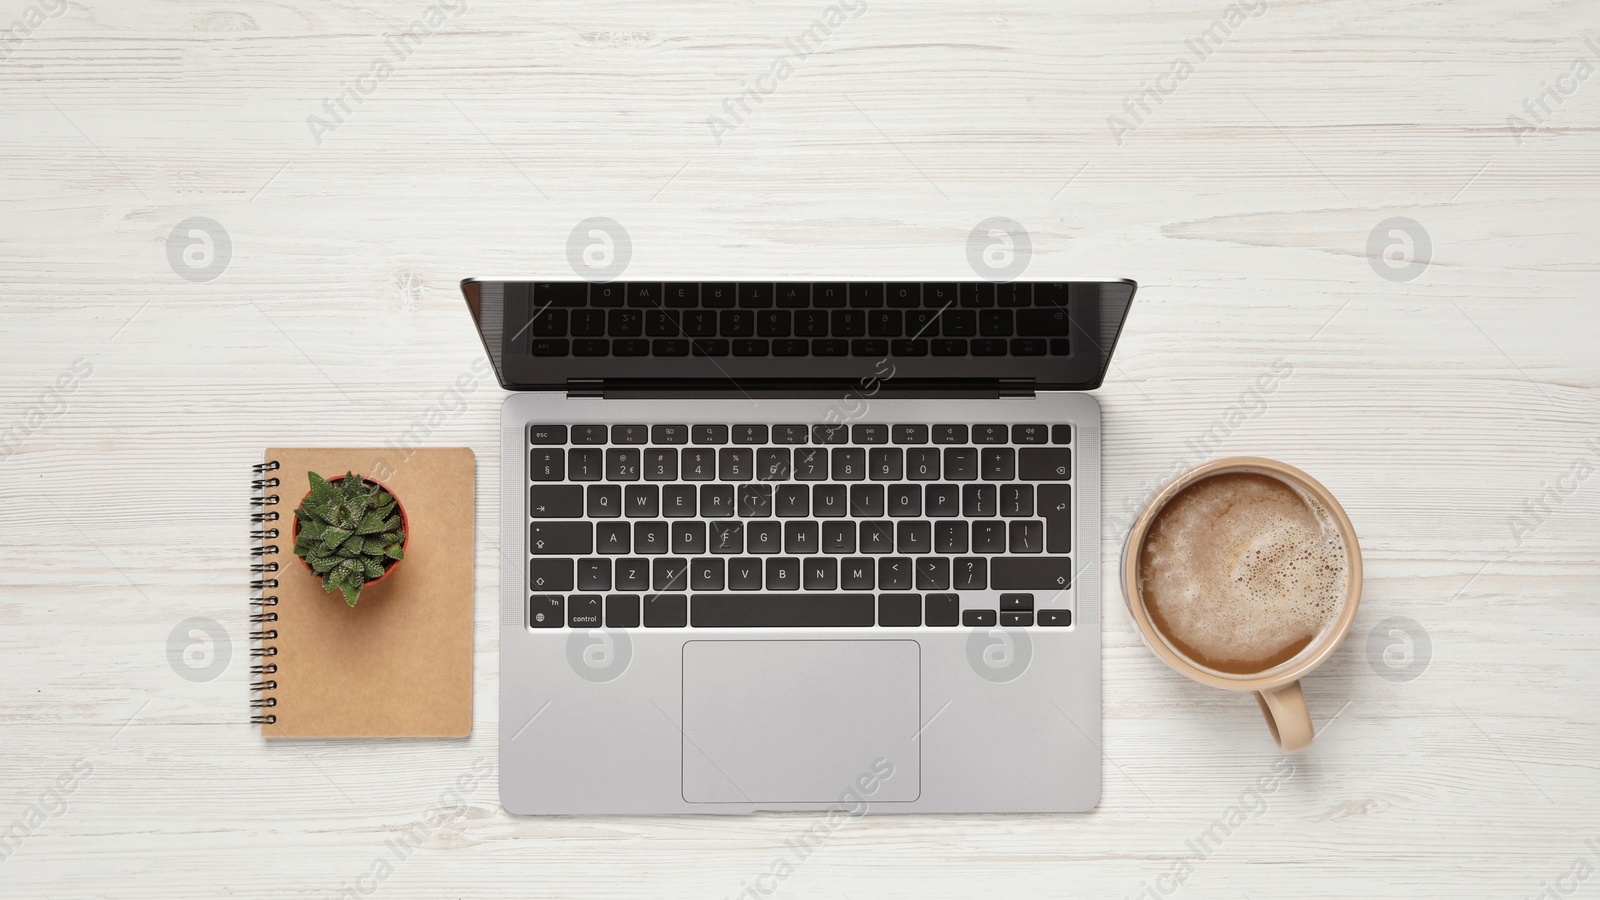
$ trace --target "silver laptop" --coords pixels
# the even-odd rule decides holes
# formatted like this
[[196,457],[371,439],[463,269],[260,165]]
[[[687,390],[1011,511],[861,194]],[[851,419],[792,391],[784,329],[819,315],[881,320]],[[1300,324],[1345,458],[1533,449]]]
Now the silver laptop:
[[462,288],[507,399],[501,417],[500,800],[511,814],[670,814],[842,809],[869,813],[1068,812],[1092,809],[1100,795],[1100,410],[1094,399],[1134,293],[1133,282],[737,282],[542,282],[472,278]]

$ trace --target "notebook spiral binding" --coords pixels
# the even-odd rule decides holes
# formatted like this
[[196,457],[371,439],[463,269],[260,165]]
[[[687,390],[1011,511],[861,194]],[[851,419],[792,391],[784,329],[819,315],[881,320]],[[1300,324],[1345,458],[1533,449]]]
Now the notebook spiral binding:
[[279,477],[266,475],[279,469],[278,461],[268,461],[252,466],[251,499],[251,537],[255,544],[251,551],[251,629],[252,682],[249,688],[254,695],[250,701],[252,725],[271,725],[276,723],[276,713],[263,711],[277,707],[275,699],[277,664],[268,660],[277,655],[277,629],[271,625],[278,621],[278,613],[271,608],[278,604],[278,595],[269,593],[280,584],[274,575],[279,569],[279,562],[264,558],[279,555],[280,528],[273,524],[280,520],[279,511],[269,508],[278,505],[280,498],[270,490],[279,486]]

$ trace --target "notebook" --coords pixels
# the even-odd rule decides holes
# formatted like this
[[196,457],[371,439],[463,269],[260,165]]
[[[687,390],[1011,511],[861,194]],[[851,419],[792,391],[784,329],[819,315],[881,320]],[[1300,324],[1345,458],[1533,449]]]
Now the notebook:
[[[472,718],[475,458],[468,448],[268,448],[253,481],[252,720],[267,738],[406,737],[464,737],[470,733]],[[383,482],[405,510],[408,536],[403,558],[382,581],[365,584],[353,608],[337,588],[331,594],[294,553],[294,512],[310,489],[308,471],[332,479],[350,472]]]

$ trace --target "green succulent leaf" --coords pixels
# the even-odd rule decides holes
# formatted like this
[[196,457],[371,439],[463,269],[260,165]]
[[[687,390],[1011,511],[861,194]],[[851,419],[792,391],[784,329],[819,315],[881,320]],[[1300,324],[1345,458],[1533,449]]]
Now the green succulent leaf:
[[369,581],[375,580],[383,576],[385,570],[383,564],[369,557],[363,557],[362,561],[364,568],[365,579]]
[[377,511],[372,511],[365,514],[356,530],[357,535],[370,535],[391,530],[385,527],[387,521],[383,514]]
[[384,554],[388,557],[397,560],[403,559],[404,555],[402,547],[399,543],[395,543],[384,548]]
[[340,490],[315,472],[307,472],[311,490],[310,499],[322,503],[340,498]]
[[320,556],[306,556],[306,561],[317,575],[326,575],[336,566],[339,561],[338,557]]
[[359,581],[353,584],[341,584],[340,588],[344,595],[348,606],[355,607],[358,601],[362,586]]
[[324,529],[322,540],[323,549],[328,552],[338,550],[353,533],[348,530],[329,526]]

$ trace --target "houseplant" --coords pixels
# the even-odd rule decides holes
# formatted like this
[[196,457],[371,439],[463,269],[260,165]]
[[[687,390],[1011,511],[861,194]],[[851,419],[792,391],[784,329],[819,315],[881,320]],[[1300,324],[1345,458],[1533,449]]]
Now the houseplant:
[[379,481],[350,473],[330,480],[308,471],[311,488],[296,510],[294,526],[294,554],[320,579],[326,591],[341,590],[349,606],[355,607],[363,587],[386,578],[403,558],[408,536],[406,514],[396,495]]

